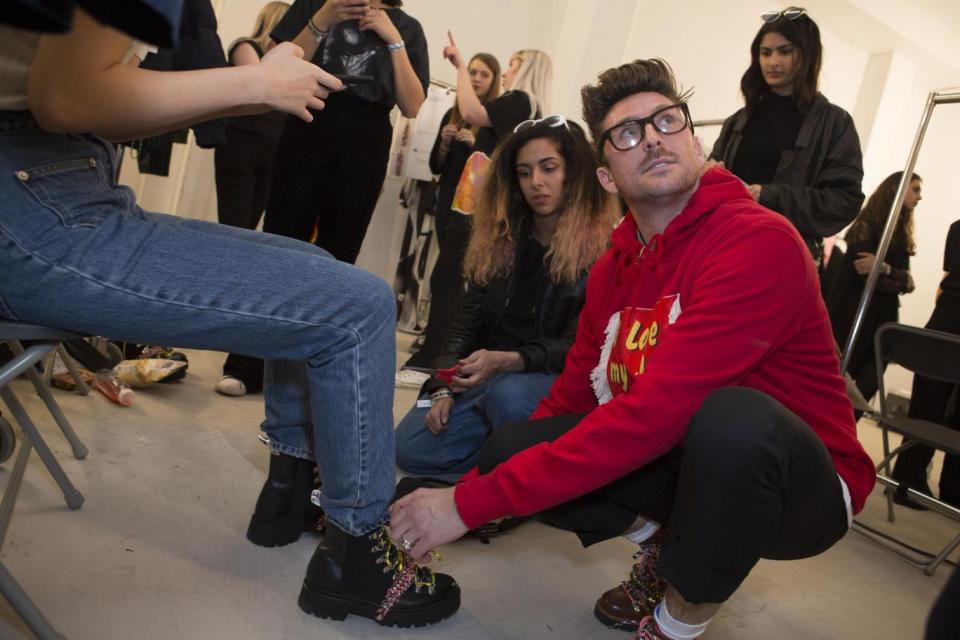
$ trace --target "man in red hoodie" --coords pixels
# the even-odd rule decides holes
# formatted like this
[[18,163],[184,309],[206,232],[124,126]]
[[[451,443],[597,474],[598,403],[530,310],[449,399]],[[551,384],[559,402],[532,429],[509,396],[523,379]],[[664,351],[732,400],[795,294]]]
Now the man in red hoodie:
[[477,466],[453,489],[418,490],[392,507],[391,536],[416,558],[490,519],[543,512],[545,520],[576,532],[586,546],[622,534],[641,545],[630,578],[598,599],[594,613],[609,626],[637,630],[641,638],[695,638],[702,634],[710,618],[734,592],[760,558],[797,559],[822,553],[845,534],[853,514],[861,510],[876,478],[872,462],[859,444],[812,258],[790,221],[756,203],[741,181],[721,167],[709,167],[668,64],[657,59],[636,61],[601,73],[597,85],[583,88],[584,115],[600,151],[599,180],[606,189],[623,197],[630,210],[591,274],[576,339],[562,374],[529,422],[500,429],[490,437]]

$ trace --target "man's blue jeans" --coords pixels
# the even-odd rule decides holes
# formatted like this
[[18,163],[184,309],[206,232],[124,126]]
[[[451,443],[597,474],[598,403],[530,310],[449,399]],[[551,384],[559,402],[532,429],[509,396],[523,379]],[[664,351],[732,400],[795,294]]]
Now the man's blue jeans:
[[265,392],[266,415],[262,428],[276,451],[317,461],[323,482],[321,504],[332,522],[352,535],[365,534],[387,518],[386,509],[394,489],[393,379],[395,367],[395,312],[392,291],[383,280],[331,257],[313,245],[283,237],[143,211],[129,188],[115,185],[113,148],[92,136],[58,135],[40,131],[26,114],[0,113],[0,316],[119,340],[239,353],[266,359]]
[[397,464],[402,470],[412,474],[429,476],[453,481],[476,466],[479,451],[492,431],[506,424],[526,420],[548,393],[558,374],[534,373],[509,373],[495,376],[479,386],[456,395],[445,432],[435,435],[426,427],[424,420],[430,408],[413,407],[397,426]]

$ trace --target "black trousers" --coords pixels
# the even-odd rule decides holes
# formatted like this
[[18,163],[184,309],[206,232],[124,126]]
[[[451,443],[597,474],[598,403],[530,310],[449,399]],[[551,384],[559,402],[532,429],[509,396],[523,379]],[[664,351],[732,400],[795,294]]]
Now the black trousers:
[[[908,417],[937,422],[960,430],[960,392],[957,385],[917,375],[914,378]],[[926,471],[934,453],[933,448],[918,443],[901,452],[897,457],[892,475],[894,479],[918,491],[930,493]],[[941,295],[938,299],[933,313],[925,328],[960,334],[960,300],[949,295]],[[940,499],[953,505],[960,506],[960,457],[946,454],[939,482]]]
[[430,280],[431,299],[427,325],[425,329],[425,341],[421,348],[407,360],[404,366],[431,367],[434,359],[440,355],[448,332],[456,319],[464,287],[463,264],[472,228],[471,217],[451,210],[446,220],[444,238],[440,245],[440,250]]
[[264,230],[273,233],[308,241],[316,228],[316,244],[343,262],[354,263],[359,253],[385,179],[392,135],[388,109],[344,93],[330,95],[323,111],[314,113],[314,122],[307,123],[293,116],[288,117],[277,152]]
[[[278,139],[263,134],[234,127],[228,127],[226,142],[216,148],[214,156],[218,214],[218,221],[223,224],[252,230],[258,226],[268,201],[270,185]],[[223,373],[240,379],[250,393],[260,392],[263,385],[263,361],[258,358],[237,354],[229,354],[223,368]]]
[[[694,603],[723,603],[733,594],[760,558],[787,560],[814,556],[828,549],[846,533],[848,525],[840,482],[825,446],[808,425],[768,395],[747,388],[728,388],[711,393],[694,417],[681,447],[601,489],[543,513],[545,521],[577,533],[585,546],[623,534],[639,515],[665,525],[665,536],[658,571],[687,600]],[[505,426],[493,433],[480,453],[479,470],[485,474],[511,455],[538,443],[553,440],[576,426],[583,415],[569,415]]]

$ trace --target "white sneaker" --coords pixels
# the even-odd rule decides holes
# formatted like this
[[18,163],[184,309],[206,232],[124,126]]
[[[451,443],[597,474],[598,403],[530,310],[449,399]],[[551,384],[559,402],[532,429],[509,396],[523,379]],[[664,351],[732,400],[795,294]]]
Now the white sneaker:
[[430,375],[426,373],[406,369],[402,369],[396,373],[395,382],[397,387],[417,388],[418,390],[430,377]]
[[245,395],[247,391],[244,383],[240,380],[234,377],[227,375],[223,375],[215,386],[215,390],[223,395],[232,396],[241,396]]

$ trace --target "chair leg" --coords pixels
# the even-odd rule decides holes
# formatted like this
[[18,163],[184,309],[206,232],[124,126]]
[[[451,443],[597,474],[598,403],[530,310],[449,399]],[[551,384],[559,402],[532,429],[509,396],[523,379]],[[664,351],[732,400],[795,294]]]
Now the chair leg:
[[27,438],[21,438],[21,443],[14,466],[11,472],[0,508],[0,550],[3,547],[15,504],[22,482],[32,448],[31,441]]
[[[34,368],[30,367],[26,372],[34,386],[37,393],[41,398],[71,446],[75,459],[84,459],[89,453],[88,449],[76,434],[70,423],[49,391],[49,384],[45,384]],[[15,355],[20,355],[24,350],[18,341],[11,341],[10,344],[14,351]],[[78,373],[74,376],[79,382],[83,382]],[[56,351],[63,351],[62,346],[58,346]],[[66,362],[69,357],[63,358]]]
[[62,344],[57,347],[56,351],[60,356],[68,370],[74,380],[77,387],[77,393],[82,396],[87,396],[90,392],[90,388],[80,374],[75,360],[67,353]]
[[69,479],[22,406],[9,387],[2,387],[0,391],[0,395],[21,427],[24,437],[30,440],[44,464],[62,491],[67,505],[72,509],[77,509],[84,503],[84,497],[73,485]]
[[929,564],[924,567],[924,573],[931,577],[938,567],[960,544],[960,535],[957,535]]
[[38,640],[65,640],[65,637],[58,633],[9,572],[1,561],[0,564],[0,593],[5,597],[12,607],[34,634]]

